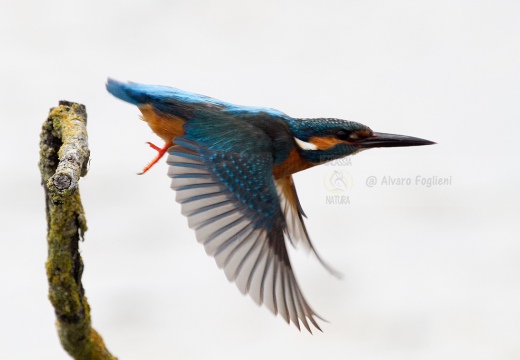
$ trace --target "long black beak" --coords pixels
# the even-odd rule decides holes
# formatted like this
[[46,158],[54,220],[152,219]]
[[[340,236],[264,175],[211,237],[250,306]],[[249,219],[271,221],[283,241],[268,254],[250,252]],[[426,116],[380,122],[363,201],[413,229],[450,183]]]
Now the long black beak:
[[357,141],[356,145],[363,149],[373,148],[380,147],[401,147],[412,146],[431,145],[436,143],[431,141],[419,138],[409,136],[392,134],[374,132],[371,137],[365,138]]

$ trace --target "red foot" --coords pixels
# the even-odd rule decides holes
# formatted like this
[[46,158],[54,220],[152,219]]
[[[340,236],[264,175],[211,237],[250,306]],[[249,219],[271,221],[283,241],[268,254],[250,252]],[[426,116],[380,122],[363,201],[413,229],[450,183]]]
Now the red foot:
[[166,144],[161,148],[149,142],[146,143],[152,148],[158,152],[157,156],[144,168],[142,172],[138,173],[138,175],[141,175],[147,172],[152,166],[158,162],[167,151],[169,147],[170,147],[174,144],[170,142]]

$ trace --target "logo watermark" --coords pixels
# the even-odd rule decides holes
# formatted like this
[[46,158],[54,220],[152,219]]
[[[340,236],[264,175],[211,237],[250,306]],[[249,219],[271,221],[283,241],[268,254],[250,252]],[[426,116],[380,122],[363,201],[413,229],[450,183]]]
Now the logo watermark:
[[[325,192],[324,201],[326,205],[351,205],[351,199],[352,191],[354,184],[354,177],[350,171],[353,164],[351,155],[347,157],[338,159],[323,158],[319,160],[326,162],[323,166],[326,170],[323,179],[323,188]],[[428,188],[446,186],[451,186],[453,182],[452,176],[425,175],[419,175],[402,177],[389,175],[377,176],[372,175],[365,178],[364,182],[367,187],[386,186],[416,186]]]
[[352,166],[352,156],[348,156],[344,158],[335,159],[321,158],[320,161],[326,161],[324,165],[322,166],[331,167],[337,167]]
[[349,205],[350,203],[349,191],[353,188],[353,178],[351,174],[347,171],[343,169],[333,169],[328,171],[327,172],[323,179],[324,190],[325,189],[327,193],[325,196],[325,203],[329,205]]
[[439,176],[427,176],[417,175],[414,177],[396,177],[388,175],[385,175],[379,178],[375,176],[371,176],[367,177],[365,183],[367,187],[384,186],[421,186],[425,187],[440,186],[452,186],[452,176],[443,177]]

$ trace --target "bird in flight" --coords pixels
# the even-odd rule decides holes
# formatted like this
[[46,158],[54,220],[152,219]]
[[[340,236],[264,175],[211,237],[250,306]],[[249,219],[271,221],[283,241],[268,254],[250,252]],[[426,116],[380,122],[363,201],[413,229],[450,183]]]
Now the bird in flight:
[[229,281],[234,281],[241,292],[250,295],[257,303],[266,307],[300,329],[300,323],[311,333],[311,326],[321,331],[316,319],[320,318],[308,304],[301,292],[289,260],[285,238],[295,246],[299,244],[313,252],[328,271],[336,273],[317,253],[310,239],[303,220],[305,215],[299,201],[292,177],[294,173],[371,148],[430,145],[434,142],[414,137],[374,132],[367,126],[356,122],[332,118],[299,119],[270,108],[241,106],[170,87],[119,82],[109,78],[105,87],[115,97],[137,106],[142,114],[142,118],[165,143],[163,147],[148,143],[159,154],[140,172],[145,174],[166,152],[172,188],[190,227],[195,230],[197,240],[204,245],[207,254],[214,257],[218,267],[223,269]]

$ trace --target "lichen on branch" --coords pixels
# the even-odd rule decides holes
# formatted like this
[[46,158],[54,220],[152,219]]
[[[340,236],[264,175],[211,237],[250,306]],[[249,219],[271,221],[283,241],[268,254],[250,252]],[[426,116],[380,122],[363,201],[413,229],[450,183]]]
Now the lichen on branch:
[[93,360],[98,359],[116,359],[106,348],[102,338],[91,326],[90,309],[81,280],[83,269],[83,264],[79,251],[79,243],[87,229],[85,216],[79,192],[79,178],[87,173],[89,156],[88,139],[86,127],[87,117],[85,106],[80,104],[60,100],[59,107],[53,108],[43,126],[40,138],[40,158],[39,167],[41,172],[46,204],[48,255],[46,266],[49,288],[49,298],[55,310],[59,338],[64,349],[75,359]]

